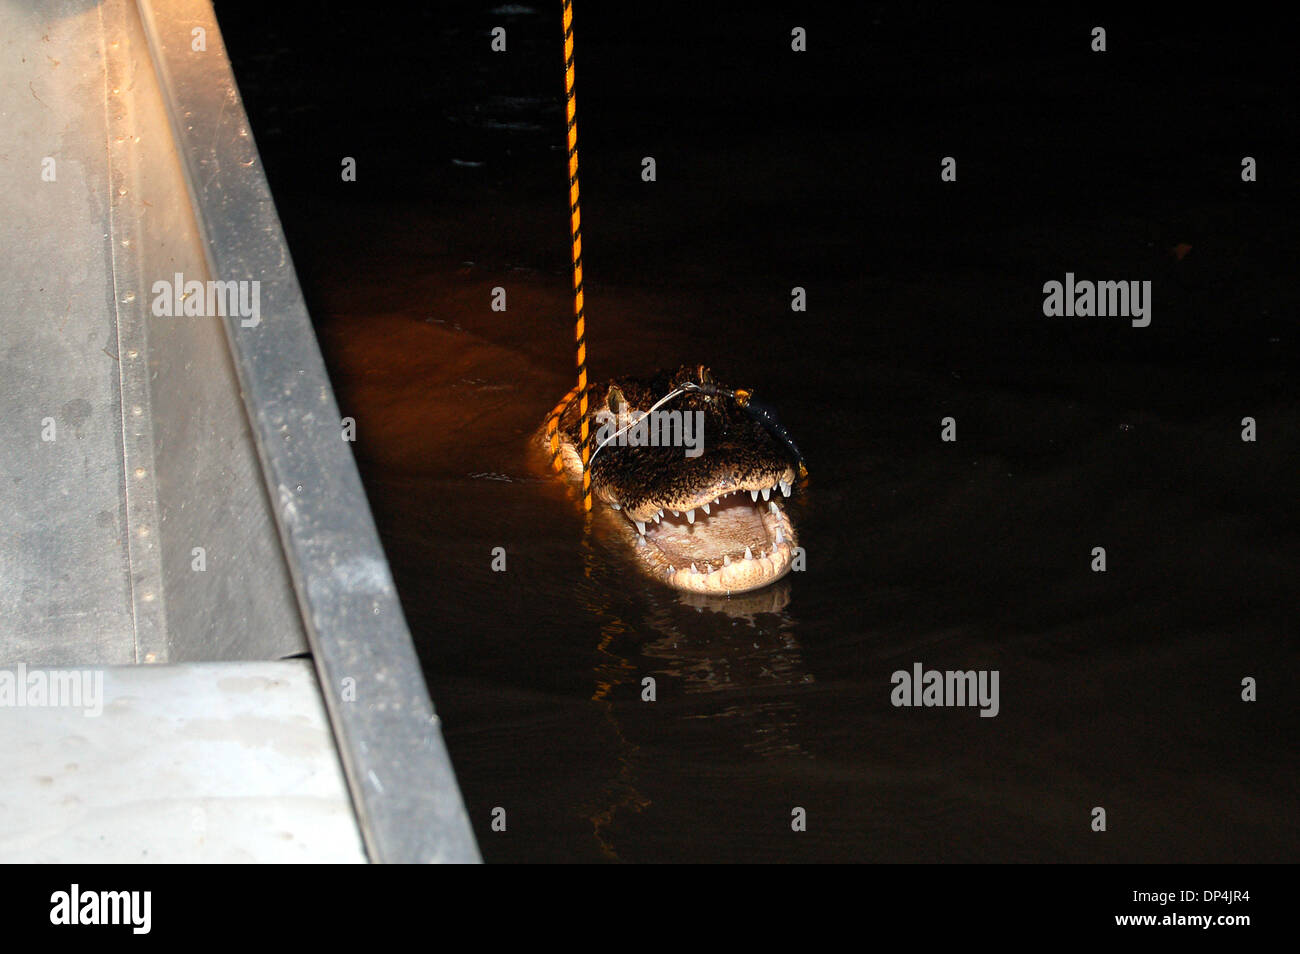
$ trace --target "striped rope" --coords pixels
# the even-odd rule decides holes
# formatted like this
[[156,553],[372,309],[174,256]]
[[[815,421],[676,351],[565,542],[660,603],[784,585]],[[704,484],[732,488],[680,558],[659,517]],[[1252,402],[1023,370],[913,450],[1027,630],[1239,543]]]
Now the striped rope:
[[[583,507],[588,513],[592,508],[591,476],[589,471],[590,455],[587,370],[586,365],[585,318],[581,254],[581,235],[577,143],[574,52],[572,0],[563,0],[563,14],[569,189],[575,324],[577,379],[577,389],[579,393],[580,431],[580,442],[582,461]],[[553,456],[557,447],[556,437],[552,436]]]
[[560,460],[560,451],[558,431],[560,419],[578,395],[578,388],[576,387],[569,391],[551,412],[547,420],[546,431],[549,441],[552,469],[558,473],[563,469]]

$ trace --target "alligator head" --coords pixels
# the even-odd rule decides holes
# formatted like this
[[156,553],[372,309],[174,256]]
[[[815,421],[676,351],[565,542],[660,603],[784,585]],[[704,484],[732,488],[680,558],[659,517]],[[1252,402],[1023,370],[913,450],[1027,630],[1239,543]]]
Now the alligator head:
[[[797,449],[766,410],[714,381],[706,368],[694,367],[638,379],[624,379],[590,387],[590,474],[595,508],[615,512],[644,570],[681,591],[721,595],[745,592],[774,583],[789,571],[797,543],[794,527],[783,505],[803,469]],[[582,474],[578,401],[570,400],[540,432],[557,468],[579,482]]]

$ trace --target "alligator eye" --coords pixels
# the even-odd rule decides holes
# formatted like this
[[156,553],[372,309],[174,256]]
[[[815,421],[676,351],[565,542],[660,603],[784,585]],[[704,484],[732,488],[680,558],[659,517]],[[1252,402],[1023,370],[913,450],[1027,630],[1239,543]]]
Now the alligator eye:
[[614,414],[622,414],[624,410],[627,406],[627,402],[620,388],[615,385],[611,385],[608,391],[607,400],[609,408]]

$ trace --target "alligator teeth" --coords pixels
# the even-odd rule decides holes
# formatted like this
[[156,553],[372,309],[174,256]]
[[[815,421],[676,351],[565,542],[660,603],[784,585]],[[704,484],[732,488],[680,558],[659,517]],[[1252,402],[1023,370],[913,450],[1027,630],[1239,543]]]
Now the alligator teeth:
[[778,527],[776,534],[775,541],[778,546],[784,542],[784,536],[782,530]]
[[763,488],[761,492],[764,500],[766,501],[770,499],[771,489],[769,488]]
[[660,522],[662,515],[662,511],[660,511],[655,514],[653,518],[656,524]]
[[788,497],[791,495],[792,485],[788,482],[782,481],[778,483],[783,496]]
[[729,566],[731,562],[730,556],[728,554],[724,554],[723,561],[723,566]]
[[701,509],[703,510],[706,515],[710,514],[710,505],[707,503],[701,505]]
[[775,501],[769,501],[769,510],[773,513],[780,513],[780,510],[778,506]]
[[744,560],[752,560],[753,556],[751,548],[748,546],[746,546],[744,556]]
[[611,503],[610,505],[613,510],[617,511],[621,510],[621,505],[617,503]]
[[674,517],[678,517],[680,516],[680,512],[676,510],[672,510],[671,512]]
[[750,493],[751,497],[754,502],[757,502],[759,493],[759,491],[755,490],[751,490]]
[[644,535],[646,529],[644,521],[635,521],[639,534]]
[[695,519],[695,513],[694,509],[692,509],[687,511],[686,516],[689,524],[693,524]]
[[693,562],[691,565],[691,569],[692,573],[697,573],[699,572],[695,563]]

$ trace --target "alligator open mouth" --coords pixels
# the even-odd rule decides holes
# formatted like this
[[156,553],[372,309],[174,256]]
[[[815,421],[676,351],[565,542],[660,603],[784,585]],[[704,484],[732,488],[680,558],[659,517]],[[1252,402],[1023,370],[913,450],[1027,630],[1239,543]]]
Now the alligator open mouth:
[[[766,411],[758,413],[745,394],[720,387],[703,367],[696,367],[643,379],[626,379],[594,386],[589,390],[591,447],[590,472],[595,508],[616,512],[640,563],[654,577],[687,592],[723,595],[750,591],[774,582],[790,571],[797,545],[794,525],[784,506],[800,474],[798,451]],[[557,466],[573,479],[581,481],[580,418],[576,400],[557,410],[556,427],[544,426],[541,435]]]

